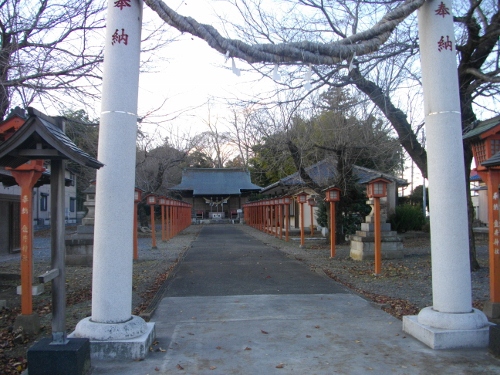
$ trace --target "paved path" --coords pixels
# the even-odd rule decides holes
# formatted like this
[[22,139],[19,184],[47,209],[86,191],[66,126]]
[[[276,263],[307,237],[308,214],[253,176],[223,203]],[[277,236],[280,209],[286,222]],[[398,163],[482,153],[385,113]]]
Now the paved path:
[[481,374],[500,374],[500,361],[491,357],[485,349],[444,351],[432,350],[401,331],[402,323],[359,296],[347,292],[343,287],[331,280],[310,270],[305,266],[242,232],[237,225],[205,226],[187,253],[152,319],[156,323],[157,343],[144,361],[93,361],[94,374],[253,374]]

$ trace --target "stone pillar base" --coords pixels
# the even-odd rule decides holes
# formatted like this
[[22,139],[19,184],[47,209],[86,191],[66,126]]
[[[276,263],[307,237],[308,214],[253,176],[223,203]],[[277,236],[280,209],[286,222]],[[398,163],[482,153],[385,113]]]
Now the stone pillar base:
[[[411,335],[428,346],[433,349],[448,349],[488,347],[489,339],[489,324],[484,314],[475,308],[472,313],[464,314],[441,313],[434,311],[431,307],[423,308],[419,315],[407,316],[403,316],[403,331]],[[443,326],[449,326],[449,328],[438,328],[422,323],[422,320],[426,323],[440,320]]]
[[29,375],[43,375],[47,374],[56,375],[64,375],[68,374],[77,375],[86,375],[90,373],[91,369],[90,349],[88,339],[74,339],[68,340],[68,343],[63,345],[51,345],[51,338],[43,338],[27,350],[28,368]]
[[500,327],[496,325],[493,325],[489,327],[489,352],[493,355],[498,358],[500,358]]
[[484,303],[483,312],[488,318],[492,319],[496,319],[500,318],[500,303],[496,303],[489,301],[488,301]]
[[22,327],[24,333],[31,334],[37,334],[40,330],[40,324],[38,315],[35,313],[31,313],[33,314],[25,315],[21,314],[17,316],[17,317],[14,323],[14,329],[19,329],[17,328]]
[[[356,235],[352,235],[350,239],[350,257],[355,260],[374,260],[375,242],[373,233],[366,233],[361,231],[357,231]],[[400,259],[404,257],[403,248],[403,243],[400,237],[399,237],[393,232],[382,232],[381,251],[382,259]]]
[[78,234],[70,236],[65,239],[66,255],[65,260],[65,264],[71,266],[92,266],[93,258],[93,234],[82,234],[78,233]]
[[[32,285],[32,296],[37,296],[43,294],[45,290],[44,288],[44,284],[36,284]],[[16,287],[16,291],[17,295],[22,295],[22,286],[20,285]]]
[[90,344],[91,358],[96,359],[144,359],[155,338],[155,323],[147,323],[141,318],[133,315],[130,320],[123,323],[109,324],[92,322],[90,318],[86,318],[79,322],[76,327],[74,332],[67,336],[68,338],[81,337],[85,337],[90,339]]

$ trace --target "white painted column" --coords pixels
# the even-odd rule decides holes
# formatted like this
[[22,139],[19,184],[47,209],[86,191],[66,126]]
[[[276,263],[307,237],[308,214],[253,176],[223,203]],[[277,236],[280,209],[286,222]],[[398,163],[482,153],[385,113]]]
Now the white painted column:
[[[405,317],[402,328],[433,348],[449,348],[487,345],[487,320],[483,313],[472,308],[467,209],[460,106],[458,84],[456,54],[451,1],[429,0],[418,11],[418,17],[427,144],[430,209],[432,271],[433,306],[422,309],[417,317]],[[454,330],[454,335],[441,332],[435,329]]]
[[140,52],[142,13],[142,1],[117,2],[113,0],[108,0],[102,96],[99,136],[98,159],[105,165],[97,172],[94,244],[93,257],[92,304],[92,316],[79,322],[75,331],[75,336],[99,340],[115,340],[128,339],[143,335],[147,328],[144,320],[131,314],[132,305],[133,225],[137,120],[137,110]]

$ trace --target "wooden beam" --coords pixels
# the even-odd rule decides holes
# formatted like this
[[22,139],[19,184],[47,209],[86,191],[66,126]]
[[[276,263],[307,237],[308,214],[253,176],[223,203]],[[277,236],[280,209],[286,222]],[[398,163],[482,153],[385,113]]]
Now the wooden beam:
[[42,283],[46,283],[59,276],[59,269],[52,269],[39,276],[38,277],[39,282]]

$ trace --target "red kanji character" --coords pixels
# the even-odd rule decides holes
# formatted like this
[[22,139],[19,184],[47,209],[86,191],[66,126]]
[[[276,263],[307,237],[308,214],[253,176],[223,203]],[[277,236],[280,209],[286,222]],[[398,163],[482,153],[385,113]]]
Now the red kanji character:
[[438,51],[441,52],[441,50],[446,49],[444,50],[450,49],[452,52],[453,48],[452,45],[452,41],[450,41],[449,36],[446,36],[446,40],[445,42],[443,35],[440,40],[436,43],[438,43]]
[[124,7],[131,7],[130,0],[117,0],[116,2],[115,0],[114,6],[120,8],[121,11]]
[[116,43],[120,43],[123,41],[126,46],[128,43],[128,34],[126,34],[125,35],[124,30],[122,27],[122,32],[120,35],[117,28],[115,32],[112,36],[112,45],[114,45]]
[[441,15],[444,19],[445,16],[450,14],[449,10],[443,2],[441,2],[438,7],[435,11],[435,12],[437,15]]

